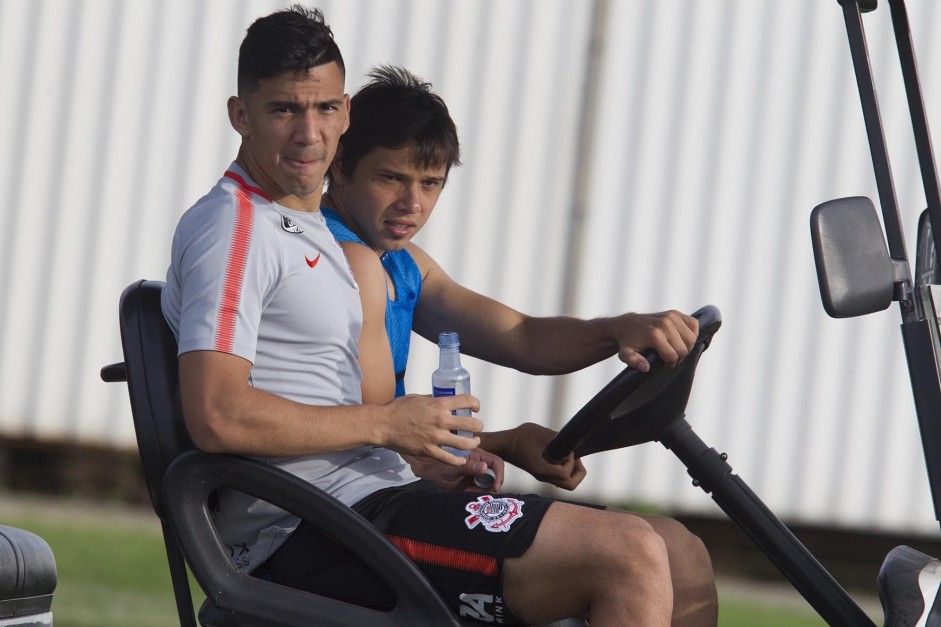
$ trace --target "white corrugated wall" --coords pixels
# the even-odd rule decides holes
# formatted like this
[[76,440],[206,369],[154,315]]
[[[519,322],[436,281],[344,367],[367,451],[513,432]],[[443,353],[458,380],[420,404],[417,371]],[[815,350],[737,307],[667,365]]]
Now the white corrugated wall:
[[[894,308],[861,320],[830,320],[820,307],[807,226],[812,207],[839,195],[877,196],[841,13],[836,0],[690,0],[526,1],[470,0],[333,0],[320,3],[346,56],[350,92],[375,63],[401,63],[432,82],[449,103],[462,137],[464,166],[455,171],[421,242],[457,280],[529,313],[589,316],[716,304],[725,322],[700,368],[687,416],[705,441],[728,453],[735,469],[785,519],[932,534],[936,531]],[[120,291],[136,278],[163,278],[171,233],[179,214],[209,188],[236,153],[236,138],[225,118],[225,98],[233,92],[237,47],[250,20],[288,3],[253,0],[0,0],[0,59],[6,90],[0,106],[0,417],[0,434],[130,447],[134,442],[125,389],[98,381],[98,368],[121,357],[115,314]],[[614,359],[571,377],[535,379],[467,359],[488,426],[501,429],[523,419],[559,425],[620,369]],[[685,510],[718,511],[666,450],[654,444],[586,459],[591,475],[575,496],[652,502]],[[909,238],[924,204],[886,6],[865,18],[901,207]],[[908,0],[930,122],[941,126],[941,50],[933,37],[941,25],[941,11],[934,0]],[[408,379],[412,392],[428,391],[435,349],[416,337]],[[533,489],[535,483],[517,477],[516,486]]]

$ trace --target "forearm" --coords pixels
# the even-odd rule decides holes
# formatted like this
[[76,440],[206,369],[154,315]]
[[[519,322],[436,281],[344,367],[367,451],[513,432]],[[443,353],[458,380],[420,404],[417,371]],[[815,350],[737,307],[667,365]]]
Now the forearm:
[[477,434],[481,439],[480,447],[495,454],[510,463],[519,466],[516,451],[516,439],[518,432],[518,427],[502,431],[484,432]]
[[545,463],[542,459],[542,451],[556,435],[555,431],[532,422],[524,422],[508,430],[478,433],[481,440],[481,447],[498,455],[507,462],[535,474],[535,466]]
[[266,457],[286,457],[338,451],[364,446],[380,446],[405,454],[424,456],[453,465],[462,465],[464,459],[442,450],[443,446],[471,450],[479,445],[478,438],[455,435],[455,431],[479,432],[484,425],[474,417],[453,415],[460,407],[479,412],[479,402],[471,395],[438,398],[410,395],[380,405],[314,406],[295,402],[248,385],[251,363],[235,356],[211,351],[196,351],[180,356],[181,401],[187,426],[196,445],[207,452],[227,452]]
[[528,316],[506,305],[465,288],[450,279],[431,258],[417,247],[410,247],[410,251],[425,271],[422,293],[415,311],[413,330],[432,342],[443,327],[460,333],[462,352],[484,360],[532,374],[564,374],[578,370],[603,360],[617,353],[624,362],[635,368],[646,369],[649,365],[642,353],[653,348],[669,367],[687,355],[695,340],[698,324],[693,318],[674,310],[650,314],[628,313],[609,318],[581,319],[567,316],[545,317]]
[[696,339],[698,324],[694,318],[675,310],[649,314],[627,313],[616,317],[585,320],[568,317],[547,317],[539,318],[520,315],[513,324],[474,325],[466,350],[469,354],[532,374],[565,374],[599,362],[617,353],[622,361],[635,368],[642,369],[649,367],[642,353],[649,349],[656,351],[667,366],[672,366],[688,354]]
[[615,318],[598,318],[586,320],[566,316],[548,317],[527,317],[523,319],[517,331],[519,342],[514,353],[515,363],[511,366],[527,374],[546,375],[567,374],[597,363],[617,353],[618,341],[615,329]]
[[205,451],[236,453],[257,456],[284,457],[343,450],[366,445],[385,446],[389,438],[391,422],[387,405],[362,405],[335,407],[306,405],[254,388],[248,384],[250,364],[240,358],[212,351],[198,351],[182,355],[180,359],[181,400],[187,427],[196,445]]
[[462,352],[483,360],[534,375],[554,375],[570,373],[601,361],[615,354],[618,349],[617,337],[612,327],[613,319],[607,318],[584,320],[568,317],[532,317],[521,315],[510,325],[492,319],[467,322],[458,328],[461,338]]
[[242,454],[263,457],[288,457],[337,451],[370,445],[385,446],[384,405],[327,407],[305,405],[247,386],[242,391],[214,400],[183,402],[187,426],[197,446],[205,451]]
[[410,249],[420,266],[427,269],[413,322],[413,329],[430,341],[436,341],[437,333],[444,328],[455,330],[460,334],[462,352],[484,360],[532,374],[562,374],[580,369],[609,357],[619,350],[619,341],[617,327],[623,317],[585,320],[567,316],[539,317],[529,316],[493,299],[468,289],[451,280],[432,259],[417,246]]

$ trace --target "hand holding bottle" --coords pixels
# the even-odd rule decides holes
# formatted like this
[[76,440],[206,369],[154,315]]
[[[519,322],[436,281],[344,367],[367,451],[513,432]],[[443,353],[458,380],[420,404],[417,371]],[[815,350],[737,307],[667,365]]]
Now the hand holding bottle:
[[[480,409],[477,399],[470,395],[462,395],[454,397],[436,398],[430,396],[410,394],[392,400],[382,406],[385,419],[380,423],[377,444],[406,455],[427,457],[454,466],[463,466],[467,456],[458,456],[447,451],[450,446],[458,450],[473,450],[479,446],[480,438],[473,435],[483,430],[482,422],[473,416],[457,416],[456,411],[461,408]],[[466,436],[456,434],[458,430],[470,434]]]
[[[469,372],[463,368],[460,361],[459,338],[457,332],[442,332],[439,336],[439,367],[432,375],[433,394],[435,397],[452,396],[471,393],[470,378]],[[456,449],[449,447],[443,447],[449,452],[453,454],[466,457],[471,450]],[[458,416],[471,416],[471,410],[467,408],[461,408],[451,413]],[[456,434],[466,437],[473,437],[473,433],[462,431],[455,431]]]

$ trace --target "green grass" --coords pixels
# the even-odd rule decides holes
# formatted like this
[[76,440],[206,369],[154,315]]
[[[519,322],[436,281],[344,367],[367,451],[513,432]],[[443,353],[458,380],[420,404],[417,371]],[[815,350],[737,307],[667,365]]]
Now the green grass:
[[[154,516],[152,525],[143,520],[113,519],[105,509],[100,517],[79,511],[51,514],[28,510],[16,516],[3,516],[3,524],[24,528],[42,537],[51,546],[56,562],[58,583],[53,599],[53,613],[56,627],[113,627],[133,625],[137,627],[169,627],[179,624],[159,525]],[[200,603],[204,596],[197,592]]]
[[721,599],[720,603],[719,622],[720,627],[826,627],[827,623],[809,609],[805,610],[790,609],[744,602],[739,600]]
[[[58,585],[54,595],[53,610],[56,627],[171,627],[178,624],[163,543],[156,517],[149,514],[130,516],[121,508],[70,504],[53,506],[43,505],[3,508],[0,522],[29,530],[44,538],[53,550],[57,565]],[[779,603],[750,600],[739,594],[734,598],[721,597],[719,623],[721,627],[813,627],[826,625],[809,608]],[[197,604],[204,598],[197,592]]]

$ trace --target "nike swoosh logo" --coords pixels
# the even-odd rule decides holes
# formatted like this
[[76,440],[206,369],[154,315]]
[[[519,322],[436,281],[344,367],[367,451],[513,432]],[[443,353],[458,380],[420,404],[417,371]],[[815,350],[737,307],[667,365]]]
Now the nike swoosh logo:
[[305,260],[307,264],[310,268],[314,268],[316,266],[320,259],[321,255],[319,252],[316,258],[312,260],[310,259],[305,255]]

